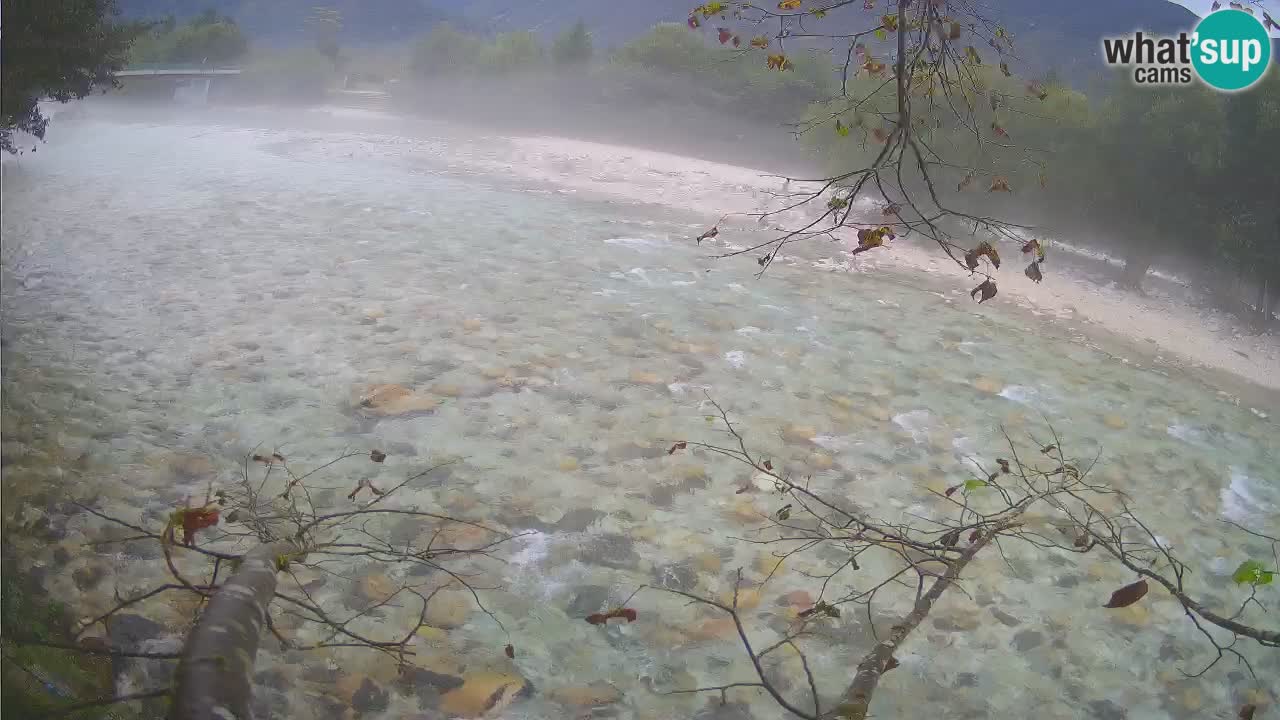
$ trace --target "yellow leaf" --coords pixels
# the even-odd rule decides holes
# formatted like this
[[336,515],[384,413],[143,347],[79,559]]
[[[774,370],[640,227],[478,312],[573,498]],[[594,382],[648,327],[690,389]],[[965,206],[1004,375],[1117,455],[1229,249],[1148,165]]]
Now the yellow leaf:
[[777,4],[778,9],[783,10],[797,10],[801,5],[801,0],[783,0]]
[[770,42],[768,37],[761,35],[753,37],[750,43],[751,47],[758,49],[764,49],[768,47]]

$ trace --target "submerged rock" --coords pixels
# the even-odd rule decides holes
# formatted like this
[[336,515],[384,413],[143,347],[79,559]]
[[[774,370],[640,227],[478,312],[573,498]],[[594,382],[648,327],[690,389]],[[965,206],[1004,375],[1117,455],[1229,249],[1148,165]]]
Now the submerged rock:
[[488,672],[477,672],[464,675],[462,685],[444,694],[439,708],[451,717],[470,718],[478,718],[497,714],[516,701],[531,697],[534,691],[533,684],[519,675]]
[[620,569],[632,569],[639,563],[640,558],[634,547],[634,541],[628,536],[616,533],[606,533],[585,543],[583,558],[584,562]]
[[439,401],[431,396],[417,393],[401,385],[383,384],[368,386],[360,396],[357,405],[363,413],[381,416],[394,416],[433,411],[439,405]]

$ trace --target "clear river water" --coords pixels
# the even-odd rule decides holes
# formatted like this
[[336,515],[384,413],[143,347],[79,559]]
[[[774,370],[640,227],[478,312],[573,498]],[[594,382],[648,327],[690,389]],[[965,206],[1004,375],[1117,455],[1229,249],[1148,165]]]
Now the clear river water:
[[[277,447],[299,466],[315,466],[347,449],[387,451],[384,465],[358,464],[349,471],[384,484],[443,458],[459,459],[447,472],[410,487],[400,501],[530,533],[501,548],[478,585],[504,630],[478,611],[421,640],[423,666],[485,687],[485,677],[523,678],[534,690],[490,710],[491,718],[774,718],[786,715],[761,693],[665,694],[669,690],[752,679],[740,645],[714,614],[659,592],[636,596],[637,622],[596,628],[582,618],[622,600],[641,583],[662,583],[714,597],[731,590],[737,567],[753,583],[763,578],[772,548],[742,542],[775,506],[767,491],[736,492],[752,482],[745,467],[706,452],[666,453],[674,438],[726,442],[707,418],[710,395],[738,419],[755,449],[840,497],[896,519],[939,508],[930,492],[967,478],[970,458],[1002,454],[1001,425],[1018,439],[1056,427],[1071,455],[1098,460],[1097,475],[1138,497],[1146,520],[1196,571],[1192,585],[1216,607],[1231,608],[1245,597],[1228,576],[1244,556],[1270,550],[1220,521],[1232,519],[1274,532],[1280,506],[1280,409],[1272,395],[1221,388],[1212,378],[1145,361],[1141,351],[1113,339],[1088,337],[1017,309],[976,305],[934,280],[823,272],[804,264],[778,265],[756,280],[754,263],[715,264],[690,239],[716,219],[656,205],[585,196],[476,170],[448,150],[453,129],[373,127],[357,120],[293,126],[216,116],[143,121],[91,116],[50,131],[53,141],[5,168],[2,229],[6,252],[21,246],[4,285],[4,316],[8,389],[62,421],[57,430],[6,425],[5,482],[24,488],[52,484],[121,517],[157,519],[215,479],[229,482],[254,446]],[[976,564],[967,587],[919,632],[878,694],[878,717],[1229,718],[1256,683],[1229,659],[1200,679],[1183,678],[1213,658],[1203,640],[1167,596],[1121,614],[1099,608],[1113,589],[1133,579],[1103,560],[1013,546]],[[286,653],[267,640],[258,661],[277,717],[340,717],[347,703],[363,718],[438,717],[439,698],[396,676],[376,652]],[[72,514],[64,538],[27,548],[54,595],[81,603],[83,615],[166,575],[163,561],[130,545],[82,546],[109,530],[95,519]],[[869,642],[865,619],[849,613],[804,647],[826,697],[842,689]],[[770,643],[788,620],[787,592],[817,593],[821,555],[783,565],[746,616],[756,646]],[[415,412],[369,416],[357,400],[377,383],[404,386],[422,403]],[[1280,657],[1242,646],[1265,684],[1280,676]],[[183,608],[157,603],[148,612],[170,632],[180,631]],[[368,627],[392,634],[416,608],[391,608]],[[396,583],[406,578],[353,562],[335,572]],[[803,699],[794,658],[784,658],[776,672]],[[341,507],[352,475],[341,466],[330,474]],[[75,570],[103,567],[106,580],[80,588]],[[876,621],[887,623],[903,608],[885,607]]]

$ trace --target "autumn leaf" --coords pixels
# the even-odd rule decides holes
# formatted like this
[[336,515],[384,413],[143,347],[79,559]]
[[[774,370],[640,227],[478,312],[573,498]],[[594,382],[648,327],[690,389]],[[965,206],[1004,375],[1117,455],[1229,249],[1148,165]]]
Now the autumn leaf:
[[384,452],[380,450],[375,449],[370,451],[370,458],[372,462],[379,463],[383,463],[387,456]]
[[718,40],[721,45],[728,43],[732,36],[731,31],[726,28],[717,28],[718,34]]
[[887,14],[882,17],[882,24],[887,31],[892,32],[896,32],[898,28],[898,19],[897,15],[891,14]]
[[801,5],[801,0],[782,0],[777,6],[779,10],[789,11],[798,9]]
[[837,118],[835,125],[835,132],[841,137],[847,137],[850,131],[848,127],[843,125],[840,119]]
[[694,9],[693,13],[697,13],[701,12],[704,18],[723,14],[727,8],[726,3],[722,2],[709,2]]
[[1001,126],[997,123],[993,122],[991,126],[993,132],[996,136],[1001,137],[1008,138],[1009,136],[1006,130]]
[[515,650],[512,644],[507,644],[504,649],[504,653],[509,659],[513,659],[515,656]]
[[1003,176],[994,176],[992,179],[989,192],[1012,192],[1007,178]]
[[770,69],[776,69],[780,71],[788,70],[793,68],[791,61],[781,54],[771,54],[767,56],[767,67]]
[[763,35],[759,35],[752,38],[750,42],[750,47],[758,49],[764,49],[768,47],[770,42],[768,37]]
[[944,534],[940,539],[940,544],[950,547],[954,547],[959,542],[961,531],[958,529],[954,529]]
[[685,450],[687,447],[687,441],[680,441],[673,444],[669,450],[667,455],[671,455],[680,450]]
[[700,25],[700,21],[696,15],[690,15],[687,21],[688,26],[692,29],[697,29]]
[[961,485],[955,485],[947,488],[943,494],[947,497],[951,497],[959,488],[960,490]]
[[988,279],[972,290],[971,291],[971,298],[976,297],[980,294],[978,302],[980,304],[994,297],[997,293],[997,289],[994,282]]
[[705,239],[715,238],[718,234],[718,226],[716,226],[698,236],[695,241],[699,244]]
[[732,38],[732,43],[733,47],[738,48],[741,44],[741,40],[739,36],[735,34]]
[[773,466],[771,460],[765,460],[762,465],[768,471],[773,471]]
[[1032,261],[1023,272],[1030,279],[1037,283],[1041,282],[1043,279],[1043,275],[1039,267],[1039,261]]
[[183,534],[183,545],[190,547],[194,546],[197,532],[202,529],[216,526],[219,520],[220,511],[214,504],[202,507],[194,508],[181,508],[170,515],[170,527],[181,527]]
[[854,255],[877,247],[881,247],[887,239],[894,239],[894,235],[891,229],[886,226],[873,229],[864,228],[859,230],[857,234],[859,243],[857,248],[852,251]]
[[958,22],[951,22],[947,39],[956,40],[960,38],[962,33],[962,25]]
[[1127,607],[1137,602],[1147,594],[1149,588],[1145,579],[1144,579],[1118,589],[1114,592],[1109,600],[1103,607],[1115,609]]
[[985,256],[989,259],[997,270],[1000,266],[1000,258],[995,248],[987,241],[983,241],[976,247],[965,254],[965,258],[968,269],[975,270],[978,266],[978,258]]
[[1010,462],[1006,459],[998,458],[997,461],[1002,473],[1007,474],[1011,473],[1010,466]]
[[633,622],[637,619],[638,613],[634,609],[628,608],[616,608],[604,613],[597,613],[587,616],[586,621],[593,625],[600,625],[607,624],[608,620],[613,619],[625,619],[628,623]]

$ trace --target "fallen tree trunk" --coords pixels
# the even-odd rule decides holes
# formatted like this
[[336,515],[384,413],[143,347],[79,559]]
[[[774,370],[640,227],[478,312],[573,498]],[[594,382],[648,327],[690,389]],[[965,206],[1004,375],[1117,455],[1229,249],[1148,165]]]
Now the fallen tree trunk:
[[274,596],[282,558],[293,559],[305,551],[294,541],[278,541],[256,547],[244,556],[234,574],[220,586],[188,638],[178,670],[170,716],[171,720],[250,720],[255,656],[270,603]]

